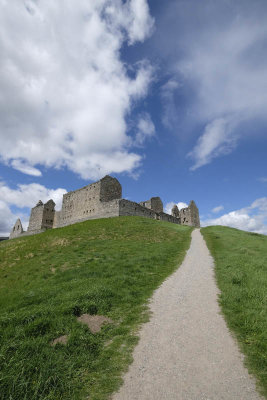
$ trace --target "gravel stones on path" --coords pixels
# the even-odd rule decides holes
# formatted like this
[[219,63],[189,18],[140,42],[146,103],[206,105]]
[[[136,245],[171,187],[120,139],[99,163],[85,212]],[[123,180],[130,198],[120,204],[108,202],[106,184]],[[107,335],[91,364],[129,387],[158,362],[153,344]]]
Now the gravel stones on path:
[[140,333],[140,340],[133,353],[134,360],[124,378],[124,383],[120,390],[111,399],[116,400],[262,400],[263,398],[256,392],[254,380],[243,366],[243,357],[240,353],[236,343],[229,331],[219,309],[217,298],[219,292],[215,283],[212,258],[199,230],[195,229],[192,234],[192,242],[184,261],[180,268],[166,280],[154,294],[151,300],[150,307],[152,314],[150,321],[142,326]]

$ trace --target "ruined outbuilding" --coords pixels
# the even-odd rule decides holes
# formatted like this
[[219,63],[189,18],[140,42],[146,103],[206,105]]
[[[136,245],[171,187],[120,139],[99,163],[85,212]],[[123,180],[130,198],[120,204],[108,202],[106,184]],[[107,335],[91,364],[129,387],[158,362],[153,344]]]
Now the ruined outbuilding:
[[122,199],[122,188],[118,180],[110,176],[105,176],[101,180],[74,191],[69,192],[63,195],[62,208],[60,211],[55,211],[55,204],[53,200],[50,200],[44,204],[41,200],[32,208],[30,217],[28,230],[25,232],[19,219],[16,222],[10,234],[10,239],[22,235],[30,235],[43,232],[49,229],[61,227],[90,219],[94,219],[124,216],[138,216],[180,224],[199,227],[200,225],[198,209],[194,201],[191,201],[188,208],[184,208],[179,211],[178,207],[174,206],[172,210],[172,215],[164,213],[162,201],[159,197],[152,197],[151,199],[138,203],[124,199]]
[[23,229],[22,224],[20,219],[17,219],[17,220],[11,232],[9,238],[11,239],[19,236],[24,233]]

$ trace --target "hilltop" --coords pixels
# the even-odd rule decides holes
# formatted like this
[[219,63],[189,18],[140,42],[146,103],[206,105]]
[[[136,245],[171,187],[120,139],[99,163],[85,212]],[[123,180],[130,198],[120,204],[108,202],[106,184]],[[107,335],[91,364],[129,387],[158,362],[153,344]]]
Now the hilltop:
[[[0,399],[23,399],[82,399],[90,395],[90,399],[105,399],[121,383],[121,375],[131,360],[132,350],[137,341],[136,331],[141,322],[147,320],[147,300],[164,279],[180,265],[189,246],[192,228],[175,224],[138,217],[120,217],[100,220],[92,220],[58,229],[49,230],[42,234],[14,239],[0,243],[0,294],[1,310],[0,327],[2,335],[0,340],[2,373],[0,384]],[[92,333],[88,327],[76,320],[84,314],[108,317],[108,323],[97,333]],[[53,345],[53,340],[63,336],[66,343]]]
[[[190,244],[191,227],[139,217],[120,217],[87,221],[47,231],[38,235],[21,237],[0,243],[0,299],[1,307],[0,328],[1,332],[0,343],[0,399],[25,400],[29,399],[70,400],[77,399],[104,400],[120,386],[122,376],[131,361],[132,351],[138,340],[138,329],[141,323],[148,320],[148,310],[147,303],[153,292],[181,263]],[[267,253],[267,237],[222,226],[216,226],[200,229],[215,260],[215,274],[221,294],[219,301],[228,324],[246,357],[246,366],[256,377],[263,393],[267,393],[266,337],[267,327],[266,309],[267,275],[266,267]]]

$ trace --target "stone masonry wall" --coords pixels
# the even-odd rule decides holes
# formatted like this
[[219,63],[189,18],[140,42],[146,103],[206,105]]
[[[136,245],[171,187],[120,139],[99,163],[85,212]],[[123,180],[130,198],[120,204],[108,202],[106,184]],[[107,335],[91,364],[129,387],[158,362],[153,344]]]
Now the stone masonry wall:
[[23,233],[23,229],[20,219],[17,219],[17,220],[10,234],[9,238],[11,239],[19,236]]
[[36,231],[42,229],[43,213],[44,206],[42,202],[40,201],[39,201],[36,206],[32,208],[29,222],[28,231]]
[[113,200],[121,198],[121,186],[117,180],[117,179],[107,176],[99,181],[63,195],[63,200],[61,213],[56,216],[57,221],[55,227],[63,226],[87,219],[92,219],[101,218],[101,215],[110,214],[118,215],[118,210],[114,209],[114,203],[107,205]]
[[166,221],[174,223],[179,224],[179,219],[176,218],[170,215],[163,212],[158,213],[153,210],[143,206],[142,205],[128,200],[122,199],[119,202],[120,207],[119,208],[119,215],[122,216],[139,216],[148,218],[153,219]]
[[171,215],[167,214],[163,212],[159,214],[160,218],[159,218],[160,220],[169,222],[173,223],[180,224],[180,220],[177,218]]
[[54,225],[55,228],[65,226],[79,222],[82,222],[86,220],[95,219],[114,217],[119,216],[119,201],[121,200],[116,199],[109,202],[103,203],[101,203],[96,207],[94,212],[85,213],[80,214],[80,217],[75,218],[63,219],[61,216],[57,215],[57,224],[56,226]]
[[181,222],[182,225],[187,225],[191,226],[200,227],[200,225],[199,214],[198,209],[194,201],[191,201],[188,208],[184,208],[180,210],[180,214]]
[[119,216],[138,216],[145,217],[153,219],[157,219],[157,213],[154,211],[143,206],[139,204],[125,199],[121,199],[119,202]]
[[191,220],[191,226],[200,227],[200,225],[199,212],[197,207],[194,201],[191,201],[189,205]]
[[153,197],[149,200],[139,203],[134,202],[121,198],[122,193],[122,189],[118,180],[109,176],[106,176],[99,181],[63,195],[62,211],[54,211],[55,203],[51,200],[44,204],[40,200],[37,204],[31,211],[28,231],[24,232],[19,219],[10,234],[10,238],[22,235],[28,235],[42,232],[47,229],[61,227],[91,219],[106,218],[120,216],[138,216],[175,223],[200,227],[198,209],[193,201],[191,201],[189,207],[181,210],[172,209],[172,216],[163,212],[163,205],[160,197]]
[[43,216],[41,229],[51,229],[53,228],[55,212],[54,207],[55,209],[55,204],[53,200],[49,200],[48,202],[44,204],[43,212]]
[[120,199],[122,196],[122,188],[118,180],[109,176],[106,176],[100,180],[100,201],[103,202],[107,202],[116,199]]
[[180,210],[180,214],[181,224],[183,225],[187,225],[191,224],[191,220],[190,211],[188,208],[184,208]]
[[158,213],[163,212],[163,204],[160,198],[161,197],[153,197],[149,200],[138,203],[142,206],[153,210]]
[[63,199],[62,208],[60,216],[59,226],[67,225],[79,220],[83,219],[87,217],[91,217],[98,213],[98,207],[100,195],[100,184],[99,182],[89,185],[75,191],[69,192],[63,195]]
[[55,211],[54,218],[53,227],[51,228],[55,228],[59,226],[60,226],[61,211]]
[[53,227],[55,210],[54,211],[55,204],[53,200],[49,200],[48,202],[44,204],[40,200],[34,208],[32,208],[29,223],[28,231],[30,232],[37,231],[45,229],[50,229]]

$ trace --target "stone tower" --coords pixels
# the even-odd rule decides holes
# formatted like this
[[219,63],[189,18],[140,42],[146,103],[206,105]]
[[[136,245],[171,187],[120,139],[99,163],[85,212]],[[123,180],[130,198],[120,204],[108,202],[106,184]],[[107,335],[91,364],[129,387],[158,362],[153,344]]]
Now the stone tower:
[[53,226],[55,211],[55,204],[53,200],[49,200],[48,202],[44,204],[40,199],[39,201],[33,209],[32,207],[29,223],[28,232],[41,231],[39,230],[51,229]]
[[200,227],[199,212],[197,207],[194,201],[192,200],[187,208],[184,208],[180,210],[180,212],[181,224],[186,225],[198,227]]
[[171,211],[171,215],[177,218],[180,218],[180,215],[179,210],[176,204],[175,204],[172,209]]
[[191,226],[200,227],[199,211],[194,201],[192,200],[190,203],[188,208],[189,208],[190,212],[191,222],[190,220]]

